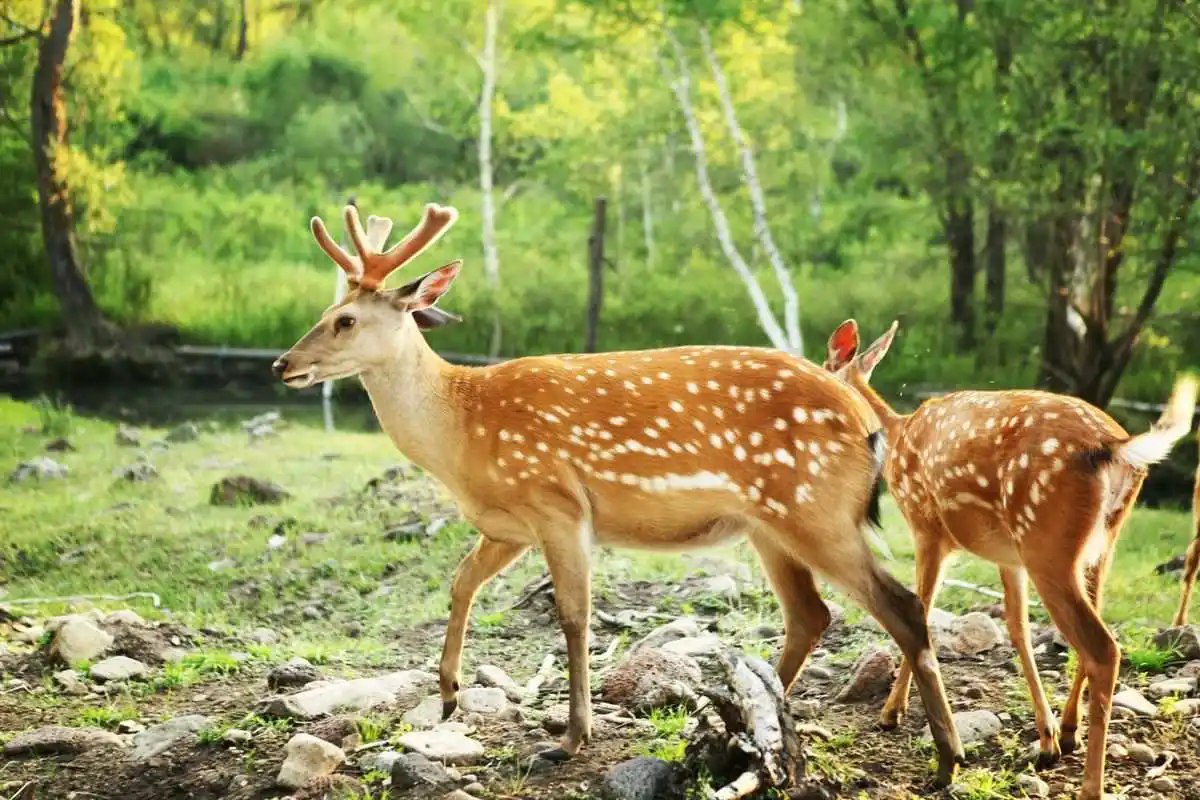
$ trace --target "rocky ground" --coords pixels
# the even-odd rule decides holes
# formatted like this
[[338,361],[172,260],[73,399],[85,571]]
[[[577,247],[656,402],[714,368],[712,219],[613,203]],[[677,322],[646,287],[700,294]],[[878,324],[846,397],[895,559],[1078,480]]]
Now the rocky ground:
[[[459,709],[443,723],[434,672],[445,624],[446,578],[472,539],[431,481],[408,467],[379,470],[387,449],[370,449],[373,461],[350,468],[320,452],[301,475],[278,439],[284,425],[270,416],[251,419],[241,432],[102,430],[114,448],[68,465],[71,444],[34,431],[19,438],[10,489],[47,509],[75,501],[84,507],[2,551],[11,605],[0,607],[0,733],[6,757],[0,769],[0,797],[153,800],[221,798],[618,798],[622,800],[695,797],[722,781],[697,769],[700,732],[720,729],[710,692],[729,688],[731,664],[774,660],[781,642],[778,611],[753,563],[742,550],[628,561],[608,553],[598,574],[592,643],[595,724],[592,741],[574,761],[555,765],[533,756],[554,743],[566,723],[566,662],[550,587],[535,556],[485,591],[468,637]],[[918,696],[901,730],[882,732],[875,723],[895,667],[895,647],[853,607],[841,608],[780,713],[804,752],[807,779],[791,796],[819,798],[1074,797],[1083,764],[1078,753],[1039,773],[1031,766],[1037,739],[1027,692],[995,601],[976,592],[958,592],[954,609],[932,614],[944,676],[969,755],[958,784],[940,792],[930,788],[933,757]],[[1132,798],[1200,798],[1200,626],[1128,641],[1111,732],[1108,788]],[[1036,630],[1038,665],[1057,710],[1067,695],[1073,660],[1044,618]],[[5,531],[33,524],[19,500],[0,509]],[[119,524],[93,520],[119,502],[135,504],[135,516]],[[291,497],[306,481],[338,492],[300,501]],[[41,540],[53,542],[54,556],[37,572]],[[110,594],[40,603],[36,595]],[[237,470],[197,467],[206,462],[245,462]],[[903,531],[888,530],[902,558]],[[85,473],[95,482],[62,489]],[[73,532],[96,525],[94,540]]]

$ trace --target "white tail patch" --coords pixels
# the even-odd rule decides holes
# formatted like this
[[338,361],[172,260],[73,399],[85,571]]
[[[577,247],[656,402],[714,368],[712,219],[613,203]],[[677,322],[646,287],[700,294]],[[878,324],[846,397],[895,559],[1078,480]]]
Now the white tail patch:
[[1177,441],[1189,433],[1197,401],[1198,382],[1194,376],[1187,375],[1178,379],[1166,408],[1151,430],[1133,437],[1114,449],[1114,455],[1117,460],[1135,468],[1142,468],[1163,460]]

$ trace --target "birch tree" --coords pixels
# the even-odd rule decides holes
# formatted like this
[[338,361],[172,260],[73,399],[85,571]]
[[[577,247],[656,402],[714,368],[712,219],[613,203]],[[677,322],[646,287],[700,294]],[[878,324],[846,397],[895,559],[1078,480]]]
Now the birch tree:
[[[496,238],[496,211],[493,182],[492,145],[493,133],[493,108],[497,79],[496,41],[499,22],[495,0],[489,0],[485,16],[483,52],[474,56],[483,75],[478,107],[480,121],[477,147],[480,179],[482,231],[481,235],[485,277],[489,286],[495,293],[498,289],[500,264]],[[503,331],[498,307],[493,310],[493,325],[492,338],[489,350],[492,356],[499,355]]]

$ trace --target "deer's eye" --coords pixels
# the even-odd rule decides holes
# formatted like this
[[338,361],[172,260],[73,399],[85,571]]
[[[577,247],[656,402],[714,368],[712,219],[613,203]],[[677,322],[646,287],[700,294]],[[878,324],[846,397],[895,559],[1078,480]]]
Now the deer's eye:
[[336,318],[334,324],[334,328],[335,332],[339,332],[347,330],[353,326],[356,321],[354,317],[347,315],[343,315]]

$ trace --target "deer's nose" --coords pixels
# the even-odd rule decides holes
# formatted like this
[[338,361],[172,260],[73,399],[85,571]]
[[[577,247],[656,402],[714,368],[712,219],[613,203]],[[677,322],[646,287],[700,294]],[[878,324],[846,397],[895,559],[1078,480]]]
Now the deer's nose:
[[273,362],[272,367],[272,372],[276,378],[281,378],[287,369],[288,365],[287,359],[283,357],[280,357]]

